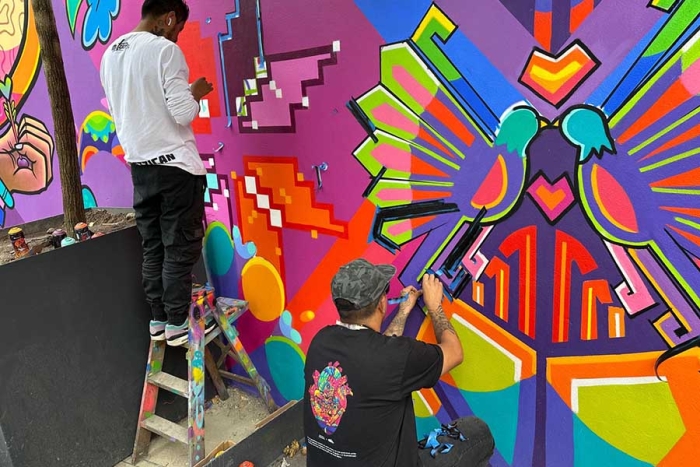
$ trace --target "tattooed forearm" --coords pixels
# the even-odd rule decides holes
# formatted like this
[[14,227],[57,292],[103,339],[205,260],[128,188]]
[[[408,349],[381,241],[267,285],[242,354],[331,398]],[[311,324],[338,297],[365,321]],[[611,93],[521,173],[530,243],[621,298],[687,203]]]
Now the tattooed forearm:
[[384,333],[384,335],[389,336],[399,336],[403,335],[404,330],[407,318],[411,310],[401,307],[396,314],[389,326]]
[[429,310],[430,316],[433,323],[434,330],[438,343],[442,342],[441,341],[442,337],[444,331],[450,331],[456,335],[456,332],[444,313],[442,306],[441,305],[435,310]]

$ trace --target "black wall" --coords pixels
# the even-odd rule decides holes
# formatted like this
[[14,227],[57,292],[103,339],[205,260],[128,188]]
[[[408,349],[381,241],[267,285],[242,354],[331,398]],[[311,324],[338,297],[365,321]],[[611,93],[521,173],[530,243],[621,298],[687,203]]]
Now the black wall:
[[251,462],[256,466],[267,466],[278,460],[285,447],[295,440],[304,441],[303,423],[303,402],[299,401],[287,410],[240,442],[209,463],[206,467],[237,467],[246,460]]
[[[145,302],[140,281],[140,237],[134,227],[91,241],[19,261],[0,267],[0,431],[0,467],[110,467],[129,455],[132,449],[147,359],[149,309]],[[174,420],[186,417],[186,400],[162,391],[157,413]],[[187,374],[184,349],[169,349],[166,353],[165,370],[185,378]],[[205,277],[200,263],[198,277]],[[213,385],[208,384],[207,393],[211,395]]]

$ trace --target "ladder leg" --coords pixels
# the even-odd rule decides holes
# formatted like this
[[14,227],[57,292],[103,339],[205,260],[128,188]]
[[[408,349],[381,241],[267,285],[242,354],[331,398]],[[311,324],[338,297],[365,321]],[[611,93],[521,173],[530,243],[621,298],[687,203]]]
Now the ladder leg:
[[261,396],[266,403],[269,412],[271,413],[279,409],[272,397],[268,383],[259,374],[252,361],[243,346],[238,336],[239,335],[235,327],[230,324],[228,320],[218,308],[214,307],[212,311],[217,322],[229,343],[231,349],[237,357],[238,360],[249,376],[254,382]]
[[228,391],[220,373],[217,364],[214,359],[208,347],[205,347],[205,364],[214,385],[221,400],[227,400],[229,397]]
[[[226,386],[219,371],[220,364],[215,361],[210,351],[208,346],[206,346],[205,353],[205,364],[213,383],[221,400],[227,400],[229,397],[228,391]],[[208,316],[210,312],[213,318],[216,312],[212,311],[216,308],[213,289],[208,291],[204,304]],[[222,351],[221,360],[225,359],[226,352],[223,348]],[[212,341],[219,345],[220,337]]]
[[133,452],[132,453],[132,463],[135,464],[139,461],[141,457],[147,453],[151,438],[151,432],[142,427],[142,422],[146,419],[154,415],[158,397],[159,388],[148,382],[148,377],[161,371],[163,362],[166,344],[165,341],[157,341],[151,340],[145,381],[143,389],[142,398],[138,419],[138,423]]
[[190,466],[194,466],[205,457],[205,434],[204,430],[205,420],[205,330],[203,299],[201,297],[196,303],[192,303],[190,309],[188,364],[189,393],[188,404],[189,413],[188,420],[188,437]]

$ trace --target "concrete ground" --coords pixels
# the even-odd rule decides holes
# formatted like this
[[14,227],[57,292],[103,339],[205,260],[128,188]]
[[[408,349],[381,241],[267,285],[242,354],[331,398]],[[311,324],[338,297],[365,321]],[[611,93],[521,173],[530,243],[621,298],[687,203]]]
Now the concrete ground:
[[306,467],[306,457],[300,453],[291,458],[281,458],[271,464],[269,467]]
[[[228,440],[238,443],[255,431],[255,425],[268,415],[265,405],[261,399],[236,388],[229,388],[229,399],[225,401],[216,399],[205,415],[205,427],[206,439],[205,446],[207,454],[221,443]],[[188,467],[188,456],[187,447],[179,443],[172,443],[154,435],[149,451],[149,455],[139,462],[135,467]],[[134,467],[129,458],[114,467]],[[188,421],[184,419],[180,424],[185,427]],[[290,464],[296,467],[306,464]],[[296,458],[301,457],[298,453]]]

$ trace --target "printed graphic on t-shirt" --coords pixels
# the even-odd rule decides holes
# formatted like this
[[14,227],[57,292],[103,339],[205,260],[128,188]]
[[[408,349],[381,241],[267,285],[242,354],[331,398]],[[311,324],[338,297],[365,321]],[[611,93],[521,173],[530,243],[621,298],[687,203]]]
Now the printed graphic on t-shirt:
[[168,154],[164,155],[161,155],[157,157],[151,159],[147,161],[139,162],[135,162],[131,165],[141,166],[156,165],[160,165],[167,164],[173,161],[176,161],[176,157],[172,154]]
[[340,423],[347,407],[347,396],[353,396],[352,390],[347,383],[347,376],[343,375],[339,362],[333,364],[329,362],[329,365],[320,372],[316,370],[313,375],[314,383],[309,389],[310,400],[312,412],[319,425],[327,435],[333,434],[336,430]]
[[115,52],[120,52],[129,49],[130,46],[126,39],[122,39],[119,43],[115,43],[112,47],[112,51]]

